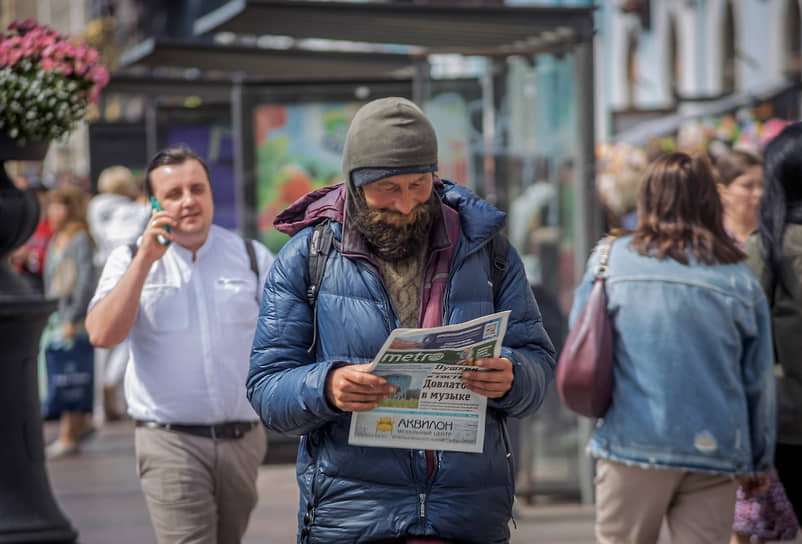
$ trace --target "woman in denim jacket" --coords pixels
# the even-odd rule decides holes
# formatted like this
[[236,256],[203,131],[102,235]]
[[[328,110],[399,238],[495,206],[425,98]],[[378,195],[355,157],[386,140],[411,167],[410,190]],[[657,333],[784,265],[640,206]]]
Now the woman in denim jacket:
[[[759,283],[743,261],[745,257],[724,229],[721,204],[707,159],[673,152],[654,161],[641,185],[638,204],[639,223],[633,234],[614,240],[608,261],[607,300],[614,336],[614,401],[605,416],[598,421],[587,450],[597,461],[596,495],[597,509],[596,534],[599,543],[656,543],[664,520],[672,543],[728,542],[739,478],[747,489],[762,485],[774,451],[775,408],[769,309]],[[570,320],[573,324],[588,299],[599,258],[597,250],[590,258],[585,276],[576,292]]]
[[759,232],[747,239],[745,249],[749,257],[748,263],[757,276],[769,300],[777,367],[777,441],[775,466],[798,518],[802,520],[802,472],[799,461],[802,450],[802,337],[802,244],[802,123],[798,122],[785,127],[764,149],[765,191],[760,205]]

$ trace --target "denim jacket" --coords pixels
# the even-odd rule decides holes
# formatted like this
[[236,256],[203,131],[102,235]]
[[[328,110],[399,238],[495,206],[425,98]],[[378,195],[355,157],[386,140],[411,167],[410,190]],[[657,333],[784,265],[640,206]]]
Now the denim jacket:
[[[631,247],[631,235],[614,241],[608,263],[607,304],[613,331],[614,361],[613,402],[605,417],[598,420],[587,449],[591,455],[629,464],[735,475],[767,471],[773,458],[775,431],[775,392],[769,310],[760,285],[745,263],[726,265],[703,265],[691,258],[688,266],[671,259],[658,259],[641,255]],[[592,253],[584,279],[576,291],[569,322],[574,323],[588,298],[599,258],[597,249]]]

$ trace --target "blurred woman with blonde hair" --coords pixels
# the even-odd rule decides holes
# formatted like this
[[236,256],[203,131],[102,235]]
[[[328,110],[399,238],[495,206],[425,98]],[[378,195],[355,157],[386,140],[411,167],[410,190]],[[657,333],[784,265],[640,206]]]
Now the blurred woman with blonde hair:
[[60,413],[60,436],[45,449],[47,457],[52,458],[76,452],[80,438],[90,431],[93,400],[93,351],[84,326],[87,307],[95,286],[95,274],[92,260],[93,243],[89,234],[86,213],[86,195],[77,187],[63,186],[51,191],[47,214],[53,229],[53,235],[48,246],[44,272],[45,296],[59,300],[57,310],[51,317],[42,338],[48,377],[48,393],[44,405],[45,418],[51,418]]

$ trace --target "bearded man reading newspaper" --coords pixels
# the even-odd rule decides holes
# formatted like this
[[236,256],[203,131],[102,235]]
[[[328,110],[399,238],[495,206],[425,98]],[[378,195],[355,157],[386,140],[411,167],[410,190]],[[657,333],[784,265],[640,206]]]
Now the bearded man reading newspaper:
[[[541,404],[555,367],[554,352],[516,250],[509,248],[500,286],[493,287],[490,247],[506,216],[462,186],[437,179],[437,143],[434,129],[422,111],[407,99],[391,97],[370,102],[358,111],[346,136],[343,160],[345,183],[308,194],[282,213],[273,224],[293,237],[280,252],[268,276],[253,346],[247,387],[249,399],[266,425],[276,431],[302,435],[297,463],[300,494],[298,543],[403,543],[422,542],[491,544],[509,542],[514,490],[513,462],[506,427],[506,418],[530,415]],[[511,311],[500,357],[475,360],[486,372],[465,371],[462,378],[469,390],[488,397],[483,452],[475,453],[354,446],[347,444],[351,413],[373,409],[395,390],[385,379],[365,371],[392,329],[400,327],[430,327],[463,322],[502,310]],[[315,303],[308,301],[310,242],[322,221],[335,237]]]

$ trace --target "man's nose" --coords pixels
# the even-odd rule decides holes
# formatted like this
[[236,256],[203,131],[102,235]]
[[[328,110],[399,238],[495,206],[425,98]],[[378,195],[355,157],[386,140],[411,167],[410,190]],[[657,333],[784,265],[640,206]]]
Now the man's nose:
[[396,211],[405,215],[409,214],[416,205],[417,203],[414,199],[410,191],[402,190],[401,194],[395,203],[395,207]]
[[190,205],[194,203],[196,196],[191,192],[193,191],[186,191],[182,196],[181,200],[181,204],[184,205]]

